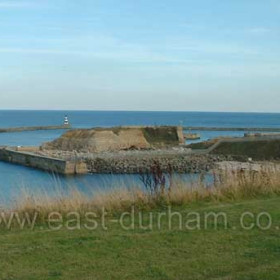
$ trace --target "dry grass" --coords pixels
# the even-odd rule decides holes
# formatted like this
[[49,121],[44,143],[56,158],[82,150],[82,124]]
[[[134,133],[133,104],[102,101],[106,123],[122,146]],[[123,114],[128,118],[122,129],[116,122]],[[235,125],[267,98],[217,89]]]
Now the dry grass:
[[74,189],[67,195],[63,194],[58,190],[55,196],[44,193],[40,193],[36,195],[23,191],[13,206],[13,210],[21,212],[38,212],[42,218],[48,213],[55,211],[62,213],[67,213],[70,211],[76,211],[83,213],[90,211],[100,212],[103,208],[108,212],[112,214],[127,210],[133,206],[137,209],[151,209],[165,205],[183,205],[191,202],[204,201],[232,201],[240,199],[248,199],[258,197],[280,195],[280,172],[275,169],[265,170],[264,169],[259,172],[253,171],[246,172],[238,171],[224,171],[218,174],[214,174],[214,182],[213,186],[209,187],[201,180],[189,184],[181,181],[174,181],[171,188],[167,188],[162,194],[151,194],[138,187],[129,188],[121,187],[113,190],[96,192],[91,195],[86,195],[78,190]]

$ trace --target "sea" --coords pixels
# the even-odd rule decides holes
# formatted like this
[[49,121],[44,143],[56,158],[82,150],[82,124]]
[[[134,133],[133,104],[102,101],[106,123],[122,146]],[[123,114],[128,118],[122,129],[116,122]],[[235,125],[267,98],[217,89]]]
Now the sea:
[[[63,123],[66,114],[73,128],[111,127],[113,126],[136,125],[182,125],[186,127],[259,127],[280,128],[280,113],[233,113],[211,112],[159,112],[143,111],[139,112],[131,111],[24,111],[2,110],[0,113],[0,128],[28,126],[40,126],[59,125]],[[0,162],[0,208],[2,204],[12,203],[24,191],[30,194],[40,192],[56,195],[58,189],[66,193],[71,189],[75,188],[87,193],[106,190],[121,186],[125,187],[141,185],[138,175],[109,175],[101,174],[77,176],[65,176],[53,174],[34,169],[8,163]],[[39,145],[59,137],[66,131],[63,130],[36,131],[5,133],[0,133],[0,146],[30,146]],[[244,132],[234,131],[194,131],[202,136],[199,142],[220,136],[243,136]],[[191,181],[195,181],[197,175],[180,175],[182,180]],[[187,132],[191,132],[187,128]]]

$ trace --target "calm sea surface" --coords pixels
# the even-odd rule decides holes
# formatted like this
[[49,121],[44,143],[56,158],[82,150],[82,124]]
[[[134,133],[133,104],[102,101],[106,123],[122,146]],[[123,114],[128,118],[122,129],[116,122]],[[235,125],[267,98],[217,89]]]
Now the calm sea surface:
[[[8,127],[31,126],[57,125],[62,123],[66,113],[71,123],[74,128],[106,127],[122,125],[181,125],[185,126],[226,127],[280,127],[280,114],[246,113],[219,113],[197,112],[123,112],[101,111],[0,111],[0,128]],[[117,185],[131,185],[131,181],[139,185],[138,177],[134,175],[89,175],[78,177],[72,177],[56,176],[37,170],[0,162],[0,202],[10,200],[19,193],[19,189],[25,188],[32,191],[43,190],[49,193],[54,191],[57,187],[66,191],[73,186],[85,191],[90,191],[98,189],[111,188]],[[44,142],[50,141],[60,136],[65,131],[61,130],[56,130],[52,131],[42,131],[11,133],[0,133],[0,145],[9,145],[13,146],[22,145],[38,145]],[[198,131],[201,135],[203,140],[220,136],[242,136],[244,132],[216,132]],[[186,175],[185,180],[194,179]]]

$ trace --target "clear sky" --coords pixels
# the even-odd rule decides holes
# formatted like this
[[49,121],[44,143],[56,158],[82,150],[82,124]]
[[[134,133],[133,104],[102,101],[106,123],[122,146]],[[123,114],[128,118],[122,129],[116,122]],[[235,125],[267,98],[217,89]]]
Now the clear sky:
[[280,106],[280,0],[274,0],[141,0],[0,0],[0,109],[76,109],[99,110],[156,110],[189,111],[249,111],[279,112]]

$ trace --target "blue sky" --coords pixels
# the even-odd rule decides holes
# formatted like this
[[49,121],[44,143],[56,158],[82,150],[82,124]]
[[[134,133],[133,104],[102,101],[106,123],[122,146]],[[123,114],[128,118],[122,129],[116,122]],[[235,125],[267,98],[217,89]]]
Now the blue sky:
[[115,1],[111,0],[0,0],[0,109],[76,109],[99,110],[161,110],[184,111],[246,111],[279,112],[280,96],[280,0],[198,0],[194,1],[182,0],[140,0],[136,1],[128,0]]

